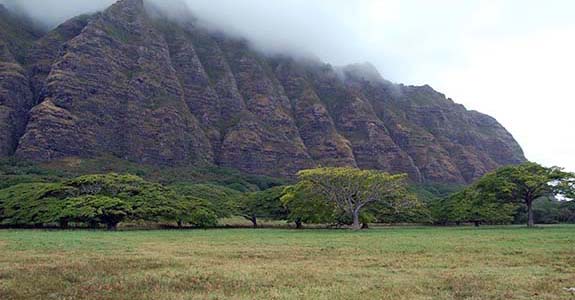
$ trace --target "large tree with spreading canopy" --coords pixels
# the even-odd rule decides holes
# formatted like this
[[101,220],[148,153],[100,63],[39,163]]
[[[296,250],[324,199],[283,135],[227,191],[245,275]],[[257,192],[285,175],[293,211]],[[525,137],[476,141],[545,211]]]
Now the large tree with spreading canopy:
[[352,219],[352,228],[361,230],[360,215],[364,210],[377,203],[391,206],[401,202],[407,202],[415,200],[408,191],[407,186],[407,174],[392,175],[384,172],[372,170],[363,170],[352,168],[320,168],[300,171],[298,175],[300,181],[298,184],[313,194],[318,195],[330,203],[346,216]]
[[537,199],[543,197],[565,196],[570,197],[574,197],[575,179],[575,174],[567,172],[560,168],[556,167],[548,168],[532,162],[528,162],[519,165],[504,167],[486,175],[479,180],[473,187],[480,198],[489,198],[524,204],[527,208],[528,220],[528,227],[534,227],[533,202]]

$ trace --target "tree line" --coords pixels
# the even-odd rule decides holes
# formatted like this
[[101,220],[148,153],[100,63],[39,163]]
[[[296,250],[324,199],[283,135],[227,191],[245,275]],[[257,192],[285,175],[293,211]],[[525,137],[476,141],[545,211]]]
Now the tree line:
[[486,175],[470,186],[440,199],[426,200],[414,193],[405,174],[390,174],[378,171],[349,168],[321,168],[301,171],[295,184],[287,186],[275,186],[258,192],[245,192],[209,184],[177,184],[168,186],[147,181],[135,175],[107,174],[87,175],[52,183],[22,183],[0,190],[0,225],[14,227],[32,227],[55,226],[66,228],[70,225],[115,230],[120,222],[147,222],[204,228],[217,226],[219,219],[240,215],[258,228],[260,219],[285,220],[300,228],[305,224],[329,224],[339,226],[349,226],[354,229],[366,228],[371,223],[426,223],[443,225],[468,223],[481,224],[505,224],[524,220],[532,227],[537,219],[547,222],[575,222],[575,202],[555,200],[559,198],[574,198],[575,176],[558,168],[546,168],[534,163],[526,163],[521,165],[506,167]]
[[[431,204],[430,209],[436,223],[442,224],[471,222],[477,225],[482,223],[495,224],[504,224],[516,221],[525,221],[528,227],[534,227],[537,216],[540,221],[553,223],[560,222],[574,222],[575,202],[571,201],[560,201],[556,199],[575,199],[575,174],[563,170],[557,167],[546,168],[536,163],[528,162],[520,165],[503,167],[484,176],[467,188]],[[545,210],[541,204],[545,204],[549,208],[554,207],[555,211]]]

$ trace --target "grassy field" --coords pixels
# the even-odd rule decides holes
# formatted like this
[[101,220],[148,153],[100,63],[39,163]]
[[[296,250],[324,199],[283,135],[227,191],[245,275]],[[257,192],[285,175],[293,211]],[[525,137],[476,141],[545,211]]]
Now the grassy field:
[[565,291],[566,287],[575,287],[575,226],[554,226],[530,230],[518,227],[450,228],[384,228],[358,232],[343,230],[224,229],[214,230],[98,232],[86,231],[36,231],[0,230],[0,299],[305,299],[575,299],[575,294]]

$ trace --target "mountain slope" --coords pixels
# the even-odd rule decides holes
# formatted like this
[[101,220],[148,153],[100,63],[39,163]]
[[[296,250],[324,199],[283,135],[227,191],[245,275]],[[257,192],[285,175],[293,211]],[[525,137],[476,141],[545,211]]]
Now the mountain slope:
[[[247,42],[209,31],[195,25],[192,18],[188,23],[174,22],[145,6],[142,0],[122,0],[101,13],[74,18],[41,37],[33,31],[16,33],[23,42],[15,48],[10,42],[15,33],[0,33],[0,77],[0,156],[14,155],[33,160],[55,160],[68,157],[97,157],[109,155],[139,163],[172,166],[216,165],[235,168],[248,173],[278,176],[291,176],[301,169],[317,166],[351,166],[406,173],[416,182],[466,183],[501,165],[519,163],[525,160],[520,147],[509,133],[492,118],[466,109],[427,86],[419,87],[396,85],[386,81],[371,66],[361,65],[335,68],[317,61],[265,56],[250,48]],[[24,54],[23,58],[14,58],[13,49]]]
[[26,122],[26,113],[33,105],[33,97],[26,70],[23,66],[25,62],[25,58],[23,54],[34,42],[38,38],[40,34],[34,30],[30,24],[23,19],[13,15],[0,4],[0,156],[4,156],[9,155],[14,152],[18,142],[18,138],[22,135]]

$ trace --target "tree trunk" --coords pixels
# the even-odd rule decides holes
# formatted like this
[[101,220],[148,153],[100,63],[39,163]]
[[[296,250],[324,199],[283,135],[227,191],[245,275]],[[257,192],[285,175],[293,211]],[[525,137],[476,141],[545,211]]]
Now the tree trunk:
[[361,229],[369,229],[369,224],[367,223],[362,223]]
[[298,218],[295,220],[296,228],[297,229],[301,229],[302,227],[302,222],[300,218]]
[[68,229],[68,221],[63,221],[63,220],[59,222],[59,225],[61,229]]
[[534,227],[534,218],[532,206],[533,202],[533,200],[529,200],[527,201],[526,201],[528,213],[528,222],[527,226],[530,228]]
[[98,222],[92,221],[90,221],[88,226],[92,229],[98,229],[99,225]]
[[258,226],[257,222],[257,218],[254,214],[251,218],[251,222],[252,222],[254,228],[257,228]]
[[353,223],[352,228],[355,230],[361,230],[361,224],[359,220],[359,209],[358,211],[357,209],[353,211]]
[[479,227],[481,223],[480,221],[474,221],[474,223],[475,227]]
[[178,220],[177,223],[178,228],[182,229],[181,228],[183,227],[183,223],[182,220]]
[[108,223],[107,226],[107,230],[110,231],[116,231],[117,229],[117,227],[118,223]]

